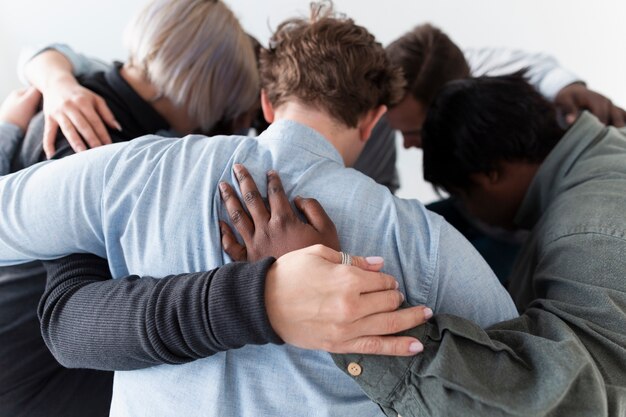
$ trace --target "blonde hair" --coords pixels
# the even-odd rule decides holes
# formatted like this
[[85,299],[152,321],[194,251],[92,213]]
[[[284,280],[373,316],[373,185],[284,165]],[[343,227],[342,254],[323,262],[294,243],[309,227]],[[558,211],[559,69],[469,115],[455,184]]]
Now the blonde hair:
[[259,94],[259,80],[255,55],[250,41],[231,10],[220,0],[153,0],[131,21],[125,32],[125,43],[129,53],[129,64],[143,69],[146,77],[160,92],[177,106],[186,109],[188,114],[203,130],[208,131],[219,121],[230,120],[247,111],[255,104]]

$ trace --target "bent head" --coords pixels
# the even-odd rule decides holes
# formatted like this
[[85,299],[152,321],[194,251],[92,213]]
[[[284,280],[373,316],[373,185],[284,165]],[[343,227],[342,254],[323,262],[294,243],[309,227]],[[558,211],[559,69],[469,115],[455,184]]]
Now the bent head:
[[[329,115],[338,125],[348,128],[357,128],[370,112],[383,114],[380,110],[397,103],[402,95],[404,83],[401,71],[391,65],[382,46],[364,27],[356,25],[352,20],[335,14],[330,3],[312,3],[310,19],[290,19],[281,24],[271,38],[269,48],[261,53],[261,84],[268,102],[274,110],[295,102]],[[369,136],[369,131],[365,136],[363,143]]]
[[198,129],[209,131],[220,121],[234,120],[251,109],[258,98],[259,84],[257,65],[252,45],[249,38],[230,9],[222,1],[174,0],[152,0],[128,26],[125,35],[125,42],[129,52],[129,64],[142,70],[146,78],[161,94],[184,112]]
[[451,39],[439,29],[429,24],[425,24],[416,27],[393,42],[385,49],[392,63],[402,68],[406,82],[406,87],[402,101],[396,106],[390,108],[387,117],[392,127],[403,134],[405,148],[416,147],[421,147],[421,131],[428,108],[443,85],[449,81],[469,77],[470,70],[463,53]]
[[424,158],[424,178],[435,186],[459,197],[464,203],[470,213],[487,223],[509,229],[514,228],[514,218],[519,208],[539,166],[560,139],[564,132],[557,124],[554,107],[529,85],[521,73],[508,76],[494,77],[484,77],[454,81],[444,87],[431,106],[422,131]]

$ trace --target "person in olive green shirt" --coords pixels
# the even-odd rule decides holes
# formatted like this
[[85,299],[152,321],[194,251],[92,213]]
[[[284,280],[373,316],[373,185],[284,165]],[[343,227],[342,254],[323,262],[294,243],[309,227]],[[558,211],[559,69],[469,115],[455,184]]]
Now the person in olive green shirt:
[[[528,85],[521,75],[468,79],[447,84],[436,100],[423,127],[425,179],[459,197],[471,213],[491,224],[512,229],[532,230],[517,259],[508,288],[522,316],[484,330],[462,318],[436,315],[429,323],[410,332],[424,341],[424,353],[412,358],[378,358],[356,355],[335,356],[335,360],[389,416],[573,416],[626,416],[626,201],[626,130],[603,126],[592,114],[584,112],[567,131],[562,131],[554,121],[554,109]],[[360,375],[351,375],[356,363]]]

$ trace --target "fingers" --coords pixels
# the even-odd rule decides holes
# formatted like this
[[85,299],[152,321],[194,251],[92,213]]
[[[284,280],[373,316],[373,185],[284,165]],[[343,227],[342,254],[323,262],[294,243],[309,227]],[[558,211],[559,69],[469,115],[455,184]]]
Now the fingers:
[[354,287],[355,291],[361,294],[371,293],[380,291],[395,290],[399,288],[399,283],[393,276],[385,274],[381,272],[358,271],[356,274],[353,269],[351,272],[350,269],[346,268],[347,273],[352,273],[350,277],[352,281],[351,283]]
[[385,336],[414,328],[423,324],[432,317],[432,309],[420,306],[400,310],[389,313],[383,313],[369,316],[355,323],[355,327],[352,331],[356,336],[345,342],[341,346],[333,350],[339,353],[354,353],[380,355],[409,356],[422,352],[424,348],[421,342],[415,338],[404,336]]
[[76,153],[81,152],[87,149],[80,136],[77,132],[74,126],[68,118],[64,115],[60,114],[56,119],[59,126],[62,132],[72,148]]
[[247,261],[247,252],[246,247],[240,244],[237,240],[231,228],[224,222],[220,221],[219,223],[221,235],[221,240],[223,249],[233,260],[238,261]]
[[23,100],[29,103],[29,106],[36,107],[39,102],[41,99],[41,93],[36,88],[32,87],[27,87],[29,88],[22,89],[19,93],[22,99]]
[[404,295],[399,291],[394,289],[361,294],[360,296],[357,311],[357,317],[365,317],[374,314],[388,312],[392,312],[398,309],[404,300]]
[[345,343],[337,353],[351,353],[376,355],[397,356],[412,356],[423,351],[424,348],[421,342],[415,338],[403,336],[369,336],[358,338]]
[[270,214],[272,218],[280,219],[294,215],[293,210],[285,193],[279,174],[276,171],[272,170],[267,172],[267,191],[271,212]]
[[608,124],[609,122],[610,115],[612,104],[610,100],[598,94],[589,92],[587,99],[587,105],[582,108],[587,108],[604,124]]
[[565,118],[567,124],[572,124],[576,120],[578,113],[578,109],[576,104],[571,96],[564,96],[559,100],[558,106],[562,112]]
[[[109,108],[105,101],[101,97],[97,97],[95,103],[95,108],[97,112],[104,122],[109,126],[121,132],[122,128]],[[100,122],[100,127],[101,125],[104,132],[100,133],[98,128],[95,129],[98,133],[102,142],[103,143],[110,144],[111,142],[110,136],[102,124]]]
[[317,230],[321,232],[330,231],[336,231],[335,225],[317,200],[312,198],[305,198],[298,196],[294,200],[295,205],[304,215],[308,223],[312,225]]
[[[368,271],[377,272],[383,268],[384,264],[384,260],[382,257],[374,256],[368,257],[352,256],[352,265],[364,270]],[[339,261],[341,263],[341,257]]]
[[242,237],[246,246],[251,244],[254,232],[254,226],[251,220],[244,210],[239,199],[232,188],[228,183],[222,182],[219,185],[220,193],[232,224]]
[[43,149],[45,154],[48,159],[52,158],[55,152],[55,146],[56,138],[59,127],[56,121],[52,117],[46,116],[45,119],[44,131],[43,142]]
[[616,106],[612,106],[611,112],[610,123],[612,125],[616,127],[624,127],[626,124],[626,112],[622,109]]
[[[266,224],[269,220],[270,216],[256,184],[247,169],[242,164],[234,164],[233,170],[238,181],[240,190],[244,201],[255,225],[256,224]],[[251,230],[254,231],[254,226]]]
[[368,316],[356,322],[349,332],[348,338],[353,338],[363,336],[378,336],[394,334],[416,327],[425,323],[432,315],[432,309],[421,306],[417,306],[389,312],[380,313]]
[[[97,120],[100,124],[101,122],[97,115],[88,116],[93,120],[89,121],[86,117],[86,114],[84,114],[75,109],[67,112],[66,115],[71,122],[78,133],[82,137],[84,142],[88,144],[89,148],[93,148],[101,146],[102,144],[98,136],[92,127],[91,122]],[[88,110],[85,107],[82,111],[94,113],[93,109]]]

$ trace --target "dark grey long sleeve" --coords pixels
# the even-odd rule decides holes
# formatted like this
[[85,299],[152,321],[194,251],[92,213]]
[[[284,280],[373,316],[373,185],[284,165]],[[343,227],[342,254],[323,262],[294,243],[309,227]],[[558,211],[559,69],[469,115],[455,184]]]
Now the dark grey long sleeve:
[[232,263],[209,272],[182,274],[161,279],[133,276],[112,280],[106,260],[93,255],[72,255],[65,258],[45,263],[48,273],[47,287],[39,307],[42,334],[47,345],[57,360],[66,367],[79,367],[108,370],[128,370],[148,367],[160,364],[179,364],[210,356],[218,352],[238,348],[248,344],[282,343],[271,327],[265,310],[264,299],[265,276],[274,259],[270,257],[255,263]]

